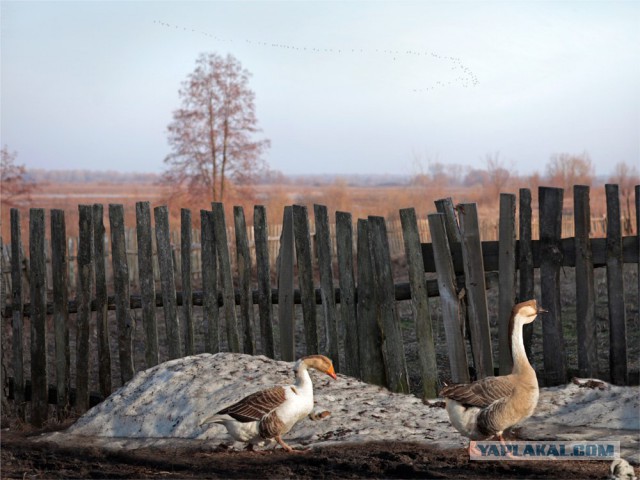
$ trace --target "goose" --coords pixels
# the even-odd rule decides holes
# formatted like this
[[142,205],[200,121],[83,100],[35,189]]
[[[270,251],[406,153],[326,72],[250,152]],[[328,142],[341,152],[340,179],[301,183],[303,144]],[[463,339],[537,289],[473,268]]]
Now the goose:
[[313,368],[328,375],[336,381],[337,377],[331,360],[324,355],[311,355],[300,358],[295,364],[293,369],[296,379],[294,385],[275,386],[249,395],[236,403],[225,408],[204,420],[201,425],[215,423],[224,425],[229,435],[237,441],[247,443],[250,450],[255,446],[267,446],[278,442],[287,453],[296,451],[284,442],[282,436],[291,430],[294,425],[312,412],[314,405],[312,380],[307,369]]
[[535,371],[531,366],[526,356],[522,333],[523,325],[533,322],[538,314],[547,311],[537,305],[534,299],[517,304],[513,307],[509,325],[510,348],[513,361],[512,374],[496,377],[487,377],[468,384],[460,384],[445,386],[439,394],[446,399],[446,409],[452,424],[460,433],[471,440],[469,451],[474,451],[476,440],[484,440],[495,437],[504,444],[503,432],[532,415],[538,402],[539,389]]

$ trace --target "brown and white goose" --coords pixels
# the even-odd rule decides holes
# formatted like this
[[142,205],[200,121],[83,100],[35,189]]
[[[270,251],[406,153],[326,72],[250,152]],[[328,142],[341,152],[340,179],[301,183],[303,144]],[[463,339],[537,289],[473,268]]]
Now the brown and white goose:
[[503,443],[503,431],[515,425],[532,415],[538,402],[539,390],[536,375],[526,356],[522,333],[523,325],[533,322],[538,314],[547,311],[537,305],[535,299],[514,305],[509,324],[509,335],[513,366],[511,374],[498,377],[487,377],[471,383],[446,386],[441,390],[440,395],[446,398],[446,408],[452,425],[463,435],[471,439],[470,449],[474,448],[475,440],[485,440],[495,436]]
[[250,448],[272,444],[274,440],[282,446],[286,451],[291,452],[296,451],[285,443],[282,438],[296,423],[311,413],[314,405],[313,392],[313,387],[308,368],[313,368],[328,375],[337,380],[332,361],[323,355],[311,355],[299,359],[294,366],[296,380],[294,385],[277,386],[251,394],[238,402],[221,410],[214,415],[204,420],[201,424],[216,423],[224,425],[231,436],[237,441],[248,443]]

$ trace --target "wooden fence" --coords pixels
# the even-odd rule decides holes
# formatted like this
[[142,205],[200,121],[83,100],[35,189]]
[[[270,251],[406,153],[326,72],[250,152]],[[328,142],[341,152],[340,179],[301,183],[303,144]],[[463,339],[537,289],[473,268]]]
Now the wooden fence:
[[[10,396],[19,412],[30,399],[29,420],[38,426],[47,420],[49,402],[57,404],[62,415],[72,403],[78,413],[87,409],[92,401],[89,385],[92,358],[97,358],[98,398],[110,395],[113,383],[124,384],[138,371],[163,361],[205,351],[213,353],[222,350],[259,354],[292,362],[297,353],[325,353],[332,357],[338,371],[402,392],[410,392],[410,381],[397,302],[411,301],[423,396],[435,397],[439,380],[433,317],[428,299],[439,296],[451,382],[468,382],[472,371],[478,378],[510,371],[508,320],[513,303],[534,297],[535,269],[539,269],[540,302],[550,312],[542,317],[544,364],[538,373],[545,385],[561,384],[569,379],[560,310],[561,296],[559,273],[563,266],[576,267],[578,374],[597,377],[594,268],[606,267],[610,326],[608,379],[617,384],[628,383],[623,263],[639,263],[639,244],[637,235],[622,237],[618,186],[607,184],[607,238],[590,238],[589,187],[574,186],[574,237],[562,238],[563,189],[539,188],[539,240],[534,240],[530,189],[521,189],[518,195],[500,194],[499,240],[481,241],[476,204],[455,205],[450,198],[436,201],[436,213],[428,214],[429,243],[423,242],[415,209],[400,210],[400,223],[409,283],[395,283],[388,223],[381,216],[354,220],[348,212],[338,212],[332,226],[325,206],[315,204],[312,227],[306,206],[296,205],[284,208],[277,258],[274,264],[265,207],[256,206],[253,213],[253,239],[249,239],[243,208],[234,208],[233,229],[228,228],[222,203],[213,203],[211,211],[200,210],[201,232],[193,233],[191,210],[181,209],[180,256],[173,247],[167,207],[155,207],[153,229],[149,202],[136,203],[136,262],[130,259],[122,205],[109,205],[110,255],[106,248],[103,205],[79,205],[79,235],[75,270],[68,269],[70,252],[63,211],[51,210],[50,242],[45,241],[45,209],[34,208],[29,212],[29,258],[22,253],[21,220],[18,210],[11,211],[11,238],[8,246],[0,241],[12,281],[2,280],[3,333],[10,332],[11,344],[3,341],[2,370],[3,402]],[[485,290],[494,286],[499,288],[497,360],[495,366]],[[193,289],[194,244],[199,244],[200,290]],[[295,304],[302,309],[301,335],[296,335]],[[136,361],[133,342],[144,344],[144,361]],[[139,286],[131,293],[131,270],[138,271]],[[142,335],[134,338],[136,310],[140,315]],[[70,277],[77,277],[74,300],[69,298]],[[110,310],[115,311],[115,340],[110,333]],[[24,350],[25,323],[29,324],[30,349]],[[70,351],[70,324],[76,332],[75,351]],[[112,360],[110,343],[117,342],[118,362]],[[635,188],[636,223],[638,219],[640,187]],[[53,362],[48,356],[48,337],[53,336]],[[531,351],[531,330],[525,332],[526,348]],[[195,331],[204,331],[204,342],[197,342]],[[29,378],[24,374],[27,356],[30,364]],[[52,296],[48,302],[47,283],[51,283]],[[253,304],[258,306],[257,322],[253,317]],[[71,363],[76,379],[71,389]],[[202,316],[194,315],[194,307],[201,309]],[[230,232],[236,232],[232,249]],[[47,244],[51,261],[47,265]],[[276,320],[273,305],[278,304]]]

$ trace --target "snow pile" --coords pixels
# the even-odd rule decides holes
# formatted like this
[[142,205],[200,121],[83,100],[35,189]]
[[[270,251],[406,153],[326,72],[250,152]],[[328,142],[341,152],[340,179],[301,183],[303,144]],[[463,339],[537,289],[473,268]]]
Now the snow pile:
[[[112,448],[130,448],[188,441],[214,448],[221,443],[232,443],[224,427],[216,424],[199,425],[205,418],[251,393],[273,385],[293,383],[292,363],[272,360],[266,357],[225,353],[196,355],[167,362],[137,374],[131,381],[88,412],[66,431],[46,435],[46,440],[69,444],[90,442]],[[433,402],[427,403],[412,395],[395,394],[385,389],[342,375],[335,381],[323,374],[310,369],[314,385],[316,412],[329,411],[331,415],[320,420],[306,419],[300,422],[284,438],[293,447],[302,445],[319,446],[344,442],[395,441],[423,442],[446,448],[467,446],[467,442],[450,424],[445,410]],[[620,440],[623,447],[623,457],[639,463],[640,397],[638,388],[606,386],[604,390],[582,388],[571,383],[567,386],[543,389],[535,416],[524,423],[520,438],[565,440],[594,439]],[[631,458],[625,453],[626,448],[636,455]]]

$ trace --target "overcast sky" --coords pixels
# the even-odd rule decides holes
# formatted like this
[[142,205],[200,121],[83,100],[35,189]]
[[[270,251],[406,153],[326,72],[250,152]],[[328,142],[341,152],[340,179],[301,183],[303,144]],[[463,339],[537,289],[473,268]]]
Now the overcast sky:
[[416,173],[415,161],[467,164],[484,168],[487,154],[496,154],[522,174],[543,170],[551,154],[588,152],[599,175],[608,174],[617,161],[640,165],[640,2],[591,1],[305,2],[128,2],[23,2],[1,1],[1,141],[29,168],[112,170],[144,172],[163,172],[163,158],[169,153],[166,132],[173,110],[179,107],[178,90],[201,52],[232,53],[252,75],[249,86],[256,92],[256,110],[263,136],[273,143],[266,157],[270,167],[288,174],[323,173]]

